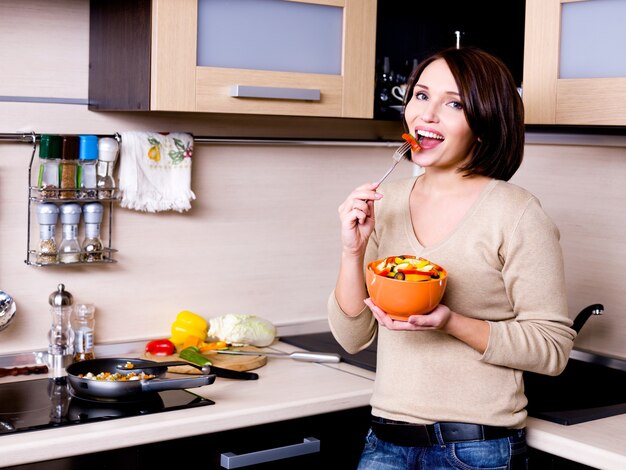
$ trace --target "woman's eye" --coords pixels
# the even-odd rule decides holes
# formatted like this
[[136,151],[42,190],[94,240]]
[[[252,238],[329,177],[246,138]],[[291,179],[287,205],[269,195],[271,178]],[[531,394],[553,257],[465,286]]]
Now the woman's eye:
[[418,100],[426,100],[428,99],[427,95],[423,92],[420,91],[415,93],[415,98]]
[[464,108],[462,103],[457,101],[453,101],[448,104],[452,108],[461,110],[464,109]]

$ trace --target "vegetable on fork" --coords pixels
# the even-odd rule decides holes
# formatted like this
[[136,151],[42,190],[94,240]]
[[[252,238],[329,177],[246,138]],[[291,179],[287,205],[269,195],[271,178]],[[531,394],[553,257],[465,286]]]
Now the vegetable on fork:
[[421,147],[417,141],[415,137],[408,133],[404,133],[403,135],[402,133],[402,138],[410,144],[411,148],[411,150],[415,152],[419,152],[421,149]]

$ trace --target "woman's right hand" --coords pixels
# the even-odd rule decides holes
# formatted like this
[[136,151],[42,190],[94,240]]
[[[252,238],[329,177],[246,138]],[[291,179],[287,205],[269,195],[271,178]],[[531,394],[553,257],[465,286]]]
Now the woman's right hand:
[[374,201],[383,197],[381,193],[375,192],[379,185],[378,183],[368,183],[358,187],[352,191],[345,201],[340,205],[338,210],[341,224],[341,238],[344,253],[357,254],[362,254],[366,248],[367,242],[374,228],[375,221],[374,206]]

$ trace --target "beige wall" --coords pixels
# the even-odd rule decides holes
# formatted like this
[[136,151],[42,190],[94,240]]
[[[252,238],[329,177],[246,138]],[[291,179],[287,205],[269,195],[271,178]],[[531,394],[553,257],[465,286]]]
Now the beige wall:
[[[248,313],[265,317],[280,326],[306,322],[324,323],[326,299],[335,279],[338,256],[337,206],[353,186],[381,175],[391,162],[391,151],[384,147],[200,145],[194,151],[192,187],[197,197],[190,212],[149,214],[117,208],[113,212],[113,247],[119,250],[116,264],[68,268],[38,268],[25,265],[28,212],[27,189],[31,145],[19,143],[0,143],[0,288],[14,295],[18,304],[16,319],[0,335],[0,353],[46,348],[50,318],[47,299],[58,283],[64,283],[79,302],[94,302],[97,308],[97,342],[108,342],[168,335],[169,326],[178,312],[187,308],[208,318],[227,313]],[[577,341],[578,347],[626,358],[626,303],[620,289],[626,280],[626,245],[623,234],[626,227],[626,147],[617,139],[618,144],[576,145],[528,144],[526,161],[514,181],[536,193],[561,229],[566,259],[571,316],[588,304],[599,302],[606,306],[606,315],[591,320]],[[36,1],[4,1],[0,5],[0,95],[86,98],[88,66],[88,3],[82,0]],[[126,130],[186,131],[201,135],[237,133],[238,127],[231,122],[226,130],[210,116],[140,113],[93,113],[81,105],[0,102],[0,133],[29,132],[109,134]],[[411,167],[403,164],[393,177],[410,175]]]
[[624,292],[626,275],[626,139],[616,138],[611,143],[593,146],[587,145],[547,145],[537,144],[527,145],[524,164],[513,180],[536,194],[559,227],[565,258],[570,313],[573,318],[584,307],[598,302],[605,306],[605,313],[600,317],[590,318],[576,341],[576,347],[626,358],[626,299]]

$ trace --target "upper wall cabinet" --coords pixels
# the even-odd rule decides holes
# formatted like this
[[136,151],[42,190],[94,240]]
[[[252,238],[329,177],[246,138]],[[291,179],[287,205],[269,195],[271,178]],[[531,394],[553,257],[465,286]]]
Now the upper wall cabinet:
[[358,118],[373,118],[376,23],[376,0],[90,0],[90,47],[89,110],[142,110]]
[[527,124],[590,125],[625,126],[626,122],[626,51],[624,47],[623,25],[626,20],[626,2],[613,0],[526,0],[526,8],[523,93]]

